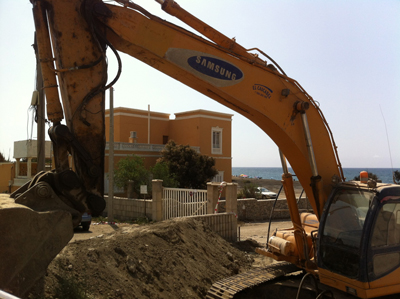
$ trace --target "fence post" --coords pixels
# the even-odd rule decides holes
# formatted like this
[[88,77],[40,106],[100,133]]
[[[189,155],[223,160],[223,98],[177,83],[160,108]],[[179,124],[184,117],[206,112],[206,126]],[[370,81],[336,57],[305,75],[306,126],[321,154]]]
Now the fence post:
[[237,213],[237,183],[227,183],[226,190],[226,212],[235,214],[236,217]]
[[237,221],[238,217],[237,204],[237,183],[227,183],[226,188],[226,211],[228,214],[231,213],[234,215],[228,215],[231,217],[232,221],[230,222],[229,233],[230,238],[229,236],[230,241],[235,242],[237,241]]
[[215,206],[217,205],[219,193],[218,192],[219,183],[208,182],[207,185],[207,214],[214,214]]
[[162,221],[163,219],[162,206],[162,199],[163,191],[162,182],[164,181],[155,179],[153,180],[152,181],[152,220],[155,221]]

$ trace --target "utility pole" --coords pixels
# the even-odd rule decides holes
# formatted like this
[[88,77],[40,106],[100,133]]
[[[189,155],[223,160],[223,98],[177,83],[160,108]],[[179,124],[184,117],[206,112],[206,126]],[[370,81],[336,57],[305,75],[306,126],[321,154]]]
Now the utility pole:
[[37,115],[36,113],[37,121],[37,172],[44,171],[45,169],[45,104],[43,88],[43,79],[42,75],[41,66],[37,49],[36,33],[35,32],[34,47],[36,59],[36,68],[37,72],[36,77],[36,89],[38,93],[38,100],[36,104],[37,106]]
[[109,173],[108,171],[109,180],[108,204],[107,212],[108,210],[108,222],[114,222],[113,209],[114,184],[114,119],[113,96],[114,90],[112,86],[110,89],[110,115],[109,148]]
[[150,105],[148,105],[148,144],[150,144]]

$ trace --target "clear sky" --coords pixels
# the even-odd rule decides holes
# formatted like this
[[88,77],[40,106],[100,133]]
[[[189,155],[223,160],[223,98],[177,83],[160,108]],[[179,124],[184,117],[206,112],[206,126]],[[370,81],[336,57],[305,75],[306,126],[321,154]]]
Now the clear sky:
[[[269,55],[283,68],[287,75],[297,80],[320,105],[334,135],[343,167],[393,167],[400,170],[400,1],[396,0],[243,0],[204,0],[200,1],[178,0],[179,5],[227,36],[236,38],[237,42],[246,48],[258,47]],[[233,114],[232,131],[232,165],[239,167],[271,167],[280,166],[277,146],[260,129],[242,116],[126,55],[122,54],[123,62],[123,71],[121,79],[115,86],[114,101],[116,107],[127,107],[146,110],[149,104],[153,111],[171,113],[200,109],[204,109]],[[34,28],[30,2],[26,0],[10,1],[0,0],[0,150],[7,157],[13,155],[13,141],[37,138],[36,127],[32,121],[33,113],[29,108],[35,84],[35,59],[32,47]],[[135,0],[136,3],[162,18],[184,27],[181,22],[163,12],[157,2],[150,0]],[[113,77],[116,68],[110,51],[109,79]]]

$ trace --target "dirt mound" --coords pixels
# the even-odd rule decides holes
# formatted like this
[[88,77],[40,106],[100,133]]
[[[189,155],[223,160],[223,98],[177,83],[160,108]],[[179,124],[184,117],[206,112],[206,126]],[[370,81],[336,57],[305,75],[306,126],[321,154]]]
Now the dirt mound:
[[50,265],[46,277],[35,285],[28,298],[170,298],[204,298],[212,283],[221,279],[249,269],[253,260],[250,256],[232,246],[202,223],[191,219],[181,218],[138,227],[125,227],[118,230],[114,233],[87,240],[70,243],[56,258]]

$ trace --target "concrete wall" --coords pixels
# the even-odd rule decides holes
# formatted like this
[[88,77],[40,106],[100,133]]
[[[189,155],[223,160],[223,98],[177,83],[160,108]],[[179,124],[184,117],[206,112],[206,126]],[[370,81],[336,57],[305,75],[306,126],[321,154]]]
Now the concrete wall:
[[[231,138],[231,131],[232,115],[228,114],[204,110],[195,110],[181,113],[175,113],[176,117],[175,120],[171,121],[170,130],[170,136],[177,144],[189,144],[192,146],[200,146],[200,153],[214,158],[216,170],[225,172],[223,180],[227,182],[231,182],[232,167]],[[216,127],[220,128],[222,131],[222,152],[219,154],[212,154],[212,128]]]
[[[9,182],[12,181],[15,176],[14,163],[12,162],[3,162],[1,163],[0,164],[0,193],[10,193]],[[13,191],[12,189],[11,192]]]
[[[145,217],[152,219],[152,200],[147,200],[131,199],[120,197],[114,197],[113,205],[113,209],[114,219],[121,221],[131,221],[138,218]],[[107,215],[108,211],[107,206],[102,215]],[[108,204],[108,196],[105,194],[104,198]]]
[[[218,200],[218,195],[220,191],[220,185],[215,183],[208,183],[207,188],[207,208],[208,214],[200,216],[189,216],[202,221],[208,224],[213,231],[217,233],[225,239],[233,242],[237,240],[237,221],[261,221],[270,219],[271,211],[275,204],[273,219],[286,219],[290,218],[288,209],[286,199],[280,199],[276,201],[273,199],[264,200],[248,199],[237,199],[237,183],[227,183],[225,187],[226,189],[226,200],[220,200],[217,205],[218,213],[214,214],[215,207]],[[153,180],[153,200],[143,200],[114,197],[113,206],[113,213],[114,219],[121,221],[130,221],[145,216],[154,221],[159,221],[163,220],[163,208],[162,199],[163,189],[161,180]],[[310,209],[307,199],[303,198],[298,203],[300,213]],[[107,216],[107,208],[103,214]],[[108,202],[108,196],[105,196],[106,202]]]
[[221,237],[230,242],[237,242],[237,219],[235,215],[231,213],[220,213],[218,214],[210,214],[199,216],[190,216],[190,217],[208,224],[210,226],[211,230],[215,232],[221,236]]
[[[37,144],[38,144],[37,140],[24,140],[20,141],[15,141],[14,144],[14,152],[13,156],[15,159],[20,158],[33,158],[37,157]],[[45,157],[50,159],[51,155],[51,141],[45,141]]]
[[[275,199],[257,200],[253,198],[247,199],[238,199],[237,202],[238,220],[243,221],[260,221],[269,220],[270,218],[271,211],[274,205]],[[289,219],[290,217],[287,205],[286,199],[282,198],[283,199],[278,199],[274,210],[273,219]],[[307,199],[303,198],[298,203],[300,212],[304,212],[308,211],[312,212],[311,207]],[[218,206],[218,212],[220,213],[225,212],[225,200],[221,200]]]
[[[114,218],[115,218],[121,221],[131,221],[134,219],[146,216],[150,219],[153,219],[152,214],[152,205],[153,203],[151,199],[147,200],[130,199],[121,197],[114,197]],[[269,220],[270,215],[274,202],[272,199],[265,200],[247,199],[237,199],[237,212],[238,220],[243,221],[260,221]],[[286,199],[279,199],[275,207],[275,211],[273,215],[273,219],[289,219],[290,217],[287,208]],[[304,198],[299,203],[300,212],[304,212],[311,207]],[[225,213],[226,209],[225,208],[226,203],[225,200],[221,200],[218,206],[218,213]],[[108,201],[108,196],[104,196],[105,200]],[[107,207],[104,213],[104,215],[107,215]]]
[[[134,141],[138,143],[148,143],[148,112],[149,111],[122,107],[114,108],[114,142],[129,142],[130,131],[134,131],[137,132],[137,137]],[[163,144],[163,136],[168,135],[169,125],[169,114],[152,111],[150,111],[150,144]],[[106,110],[105,120],[106,130],[106,138],[108,141],[109,135],[109,110]]]
[[[113,207],[114,213],[114,219],[117,221],[129,221],[146,216],[149,219],[153,220],[152,209],[153,204],[152,200],[142,200],[114,197]],[[212,230],[228,241],[235,242],[237,239],[237,219],[233,213],[220,213],[216,214],[212,214],[197,216],[190,216],[190,217],[208,224]],[[107,207],[102,215],[106,216],[108,212]],[[105,199],[108,203],[108,196],[104,196]]]

